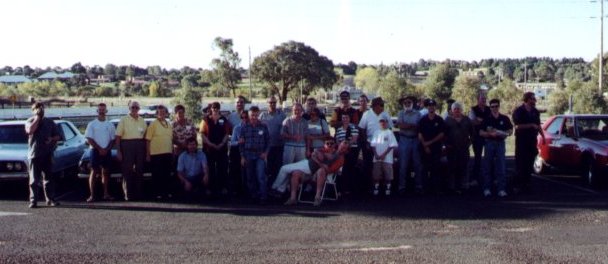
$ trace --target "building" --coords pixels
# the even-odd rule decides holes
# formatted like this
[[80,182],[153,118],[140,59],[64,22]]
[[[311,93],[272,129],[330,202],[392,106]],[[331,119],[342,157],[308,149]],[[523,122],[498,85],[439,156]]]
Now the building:
[[59,80],[65,81],[69,80],[78,75],[71,72],[57,73],[53,71],[51,71],[43,74],[37,78],[37,80],[42,81],[50,81],[58,79]]
[[546,99],[547,96],[558,88],[557,83],[551,82],[550,84],[549,82],[543,83],[536,82],[532,83],[530,82],[526,82],[528,83],[515,83],[516,87],[524,92],[534,92],[537,98],[542,99]]
[[23,75],[3,75],[5,76],[0,76],[0,83],[8,85],[15,85],[23,83],[28,83],[33,81],[29,78]]

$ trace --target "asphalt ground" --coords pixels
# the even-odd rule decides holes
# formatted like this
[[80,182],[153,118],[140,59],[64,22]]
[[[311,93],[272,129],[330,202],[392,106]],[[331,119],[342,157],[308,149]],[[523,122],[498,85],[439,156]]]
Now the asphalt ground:
[[482,197],[479,190],[463,195],[413,195],[382,197],[346,197],[334,202],[326,202],[319,208],[309,205],[283,206],[280,200],[263,206],[241,198],[209,199],[194,204],[174,201],[112,202],[85,203],[88,193],[83,184],[61,187],[61,206],[54,208],[27,209],[25,184],[3,184],[0,189],[0,263],[322,263],[608,263],[608,192],[589,189],[576,178],[568,175],[551,175],[532,178],[532,193],[510,196],[503,199]]

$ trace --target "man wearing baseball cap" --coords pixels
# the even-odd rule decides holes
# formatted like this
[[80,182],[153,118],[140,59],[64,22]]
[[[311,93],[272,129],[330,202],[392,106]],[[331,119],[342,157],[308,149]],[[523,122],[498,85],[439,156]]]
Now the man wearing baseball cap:
[[350,94],[347,90],[340,92],[339,96],[340,98],[340,103],[339,107],[334,109],[330,121],[330,125],[336,129],[342,126],[342,115],[348,115],[351,121],[350,122],[357,125],[360,119],[359,112],[355,109],[351,107],[350,100]]
[[[436,101],[432,99],[426,99],[423,104],[429,112],[421,118],[418,124],[418,138],[422,147],[423,179],[430,176],[431,182],[430,190],[434,192],[440,192],[441,177],[439,169],[441,165],[440,161],[442,148],[442,142],[444,135],[444,121],[440,116],[436,114]],[[417,185],[416,193],[421,193],[423,190]]]

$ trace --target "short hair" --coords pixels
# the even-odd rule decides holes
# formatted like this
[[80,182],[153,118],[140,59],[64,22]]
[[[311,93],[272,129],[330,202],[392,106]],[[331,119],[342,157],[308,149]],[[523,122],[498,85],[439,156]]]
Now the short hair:
[[250,112],[258,112],[260,111],[259,107],[254,105],[255,106],[251,106],[249,109]]
[[361,94],[359,97],[359,99],[365,99],[367,103],[368,101],[369,103],[369,98],[364,94]]
[[242,117],[244,114],[248,119],[248,114],[249,114],[247,110],[243,110],[240,115],[239,117]]
[[274,96],[270,96],[267,101],[268,102],[272,101],[274,98],[274,101],[277,101],[276,97],[273,95]]
[[156,108],[156,112],[157,114],[159,110],[163,110],[167,111],[167,107],[165,107],[165,106],[161,104],[162,105],[158,105]]
[[294,108],[299,107],[303,109],[303,107],[301,103],[296,103],[291,107]]
[[174,107],[174,112],[176,112],[176,113],[181,110],[185,111],[185,107],[183,105],[179,104]]
[[384,101],[383,101],[382,97],[377,97],[373,99],[372,99],[371,103],[372,107],[377,106],[379,106],[384,105]]
[[311,112],[317,114],[319,116],[321,114],[321,110],[318,108],[316,107],[312,109]]
[[44,104],[40,102],[35,102],[37,103],[34,103],[31,107],[32,110],[42,108],[44,108]]
[[245,97],[241,95],[239,95],[238,97],[237,95],[236,101],[239,101],[237,100],[242,99],[245,103],[247,101]]
[[492,98],[489,102],[489,105],[495,104],[499,104],[500,106],[500,100],[495,98],[493,100]]
[[451,105],[451,110],[453,111],[455,109],[461,109],[462,111],[463,107],[462,104],[458,102],[453,102]]
[[197,146],[198,144],[198,140],[197,142],[196,138],[189,138],[187,139],[186,140],[186,144],[191,144],[189,143],[194,142]]
[[306,101],[308,102],[311,101],[309,102],[313,102],[317,103],[317,100],[313,97],[308,97]]
[[134,104],[137,104],[139,107],[139,102],[134,100],[132,102],[131,100],[128,104],[129,108],[130,107]]
[[100,103],[99,102],[98,107],[106,107],[108,106],[104,103]]
[[527,92],[523,94],[522,100],[525,102],[530,99],[534,98],[535,97],[535,93],[533,92]]
[[209,108],[214,108],[221,109],[221,106],[219,102],[214,102],[210,104],[211,107]]

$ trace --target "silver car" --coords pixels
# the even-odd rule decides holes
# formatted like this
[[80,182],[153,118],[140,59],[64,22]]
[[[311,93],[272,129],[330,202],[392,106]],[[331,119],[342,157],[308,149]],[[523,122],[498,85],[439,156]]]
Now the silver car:
[[[21,180],[28,179],[28,161],[27,157],[28,151],[28,137],[25,131],[25,120],[19,121],[8,121],[0,122],[0,180]],[[71,122],[64,120],[54,120],[59,129],[61,138],[54,153],[53,166],[52,170],[55,175],[66,177],[75,177],[78,170],[78,165],[80,158],[88,146],[85,138],[75,126]]]

